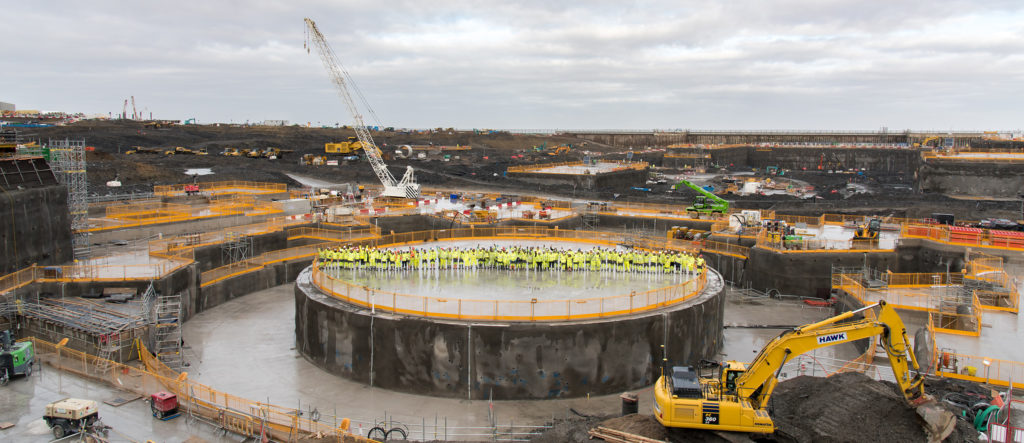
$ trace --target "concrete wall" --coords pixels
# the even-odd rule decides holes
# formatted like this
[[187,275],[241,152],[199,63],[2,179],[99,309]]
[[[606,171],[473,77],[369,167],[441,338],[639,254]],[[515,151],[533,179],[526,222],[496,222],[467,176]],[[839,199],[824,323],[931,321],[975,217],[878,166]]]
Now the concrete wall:
[[741,285],[764,291],[776,290],[783,294],[828,298],[831,287],[831,270],[833,265],[845,267],[861,267],[866,261],[868,266],[880,270],[897,269],[897,255],[892,252],[853,253],[836,251],[819,253],[815,252],[780,253],[756,247],[751,248],[745,269],[745,279]]
[[306,258],[276,263],[258,270],[226,279],[210,285],[200,288],[194,301],[195,313],[201,312],[238,297],[293,281],[302,270],[310,266],[313,258]]
[[296,281],[296,337],[298,351],[316,365],[333,374],[377,387],[425,395],[486,400],[492,392],[495,399],[533,399],[608,394],[650,385],[659,373],[663,343],[671,364],[696,364],[700,359],[713,358],[721,347],[724,306],[721,278],[716,274],[709,278],[708,291],[698,299],[666,311],[605,321],[548,323],[476,324],[377,314],[341,302],[320,292],[311,284],[309,271],[304,271]]
[[70,222],[67,201],[67,189],[59,184],[19,190],[6,190],[0,197],[0,232],[0,275],[5,275],[33,264],[48,265],[59,264],[71,261],[73,257]]
[[[287,238],[287,232],[283,230],[252,236],[252,249],[251,256],[256,256],[271,251],[283,249],[290,247]],[[195,259],[199,266],[201,272],[229,264],[224,262],[223,244],[216,244],[214,245],[202,246],[194,249]]]
[[918,173],[919,186],[922,191],[960,195],[974,195],[1018,199],[1020,194],[1024,192],[1024,164],[1004,162],[1000,163],[977,163],[937,162],[934,161],[923,163]]

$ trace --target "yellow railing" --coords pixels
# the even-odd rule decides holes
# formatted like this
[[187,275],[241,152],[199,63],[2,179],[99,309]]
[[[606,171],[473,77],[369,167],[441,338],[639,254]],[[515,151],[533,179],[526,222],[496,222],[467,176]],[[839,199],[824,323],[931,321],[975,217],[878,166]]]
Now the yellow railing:
[[338,230],[332,229],[324,229],[308,227],[290,228],[287,232],[287,237],[289,240],[302,238],[323,240],[328,241],[346,241],[360,238],[379,237],[381,232],[380,228],[375,226],[362,226],[355,229]]
[[893,249],[881,249],[877,240],[839,240],[819,238],[802,238],[798,240],[787,240],[783,236],[763,230],[757,234],[755,245],[760,248],[771,250],[775,252],[786,253],[823,252],[823,251],[836,252],[890,251]]
[[704,241],[702,249],[707,252],[722,254],[739,257],[740,258],[745,258],[749,256],[749,247],[728,243],[713,241]]
[[483,300],[431,297],[384,291],[354,284],[334,277],[313,266],[313,282],[320,290],[341,300],[370,309],[417,316],[464,320],[517,322],[582,320],[644,312],[679,303],[697,296],[704,288],[706,281],[706,272],[687,282],[644,292],[596,298],[552,300]]
[[111,205],[106,207],[105,212],[106,217],[111,218],[151,218],[172,215],[187,214],[191,212],[191,207],[187,205],[175,204],[159,202],[144,202],[139,203],[116,205]]
[[0,295],[35,282],[36,278],[35,273],[36,266],[30,266],[28,267],[4,276],[0,277]]
[[161,277],[189,265],[192,260],[162,260],[158,263],[117,265],[101,264],[82,264],[55,266],[45,266],[33,265],[0,278],[0,293],[16,289],[35,282],[101,282],[124,281],[147,281]]
[[[280,193],[287,192],[287,184],[275,183],[244,181],[222,181],[220,182],[213,182],[197,183],[201,192],[220,193],[229,193],[233,191],[238,191],[250,193]],[[176,184],[172,185],[160,185],[154,186],[154,194],[163,196],[183,193],[186,185],[187,186],[192,184]]]
[[995,155],[981,155],[963,156],[955,154],[953,155],[944,155],[933,152],[922,151],[921,156],[924,161],[944,161],[967,162],[999,162],[1003,163],[1007,162],[1011,163],[1024,162],[1024,153],[1011,151],[997,152],[991,152]]
[[343,243],[326,242],[316,244],[271,251],[252,258],[208,270],[201,274],[201,287],[205,287],[223,280],[229,278],[255,271],[263,268],[268,265],[280,262],[298,259],[315,257],[319,248],[329,248],[338,246]]
[[957,304],[945,306],[941,298],[932,293],[899,291],[898,289],[873,290],[866,288],[861,282],[862,275],[858,274],[833,274],[831,279],[833,289],[840,289],[854,298],[863,305],[873,304],[881,299],[891,304],[894,308],[916,310],[928,312],[929,316],[929,326],[936,331],[955,334],[978,336],[981,330],[981,315],[982,309],[977,296],[972,296],[969,313],[956,313]]
[[935,359],[936,363],[935,372],[938,376],[949,378],[965,380],[1002,386],[1008,386],[1013,379],[1013,387],[1019,389],[1024,388],[1024,363],[1014,361],[969,355],[946,351],[941,352],[936,351]]
[[186,374],[176,372],[160,362],[137,340],[134,345],[145,368],[139,368],[104,359],[66,347],[58,349],[55,344],[41,339],[32,337],[24,339],[33,343],[37,357],[40,361],[64,371],[107,384],[117,389],[131,392],[145,397],[155,392],[165,390],[176,394],[181,413],[202,417],[226,430],[251,438],[258,438],[263,434],[275,441],[302,441],[317,434],[325,437],[316,441],[333,442],[370,442],[374,441],[350,432],[347,419],[337,423],[319,422],[298,416],[293,408],[288,408],[235,396],[188,379]]
[[895,273],[889,272],[885,274],[888,287],[926,287],[940,285],[963,285],[963,274],[958,272],[947,273]]

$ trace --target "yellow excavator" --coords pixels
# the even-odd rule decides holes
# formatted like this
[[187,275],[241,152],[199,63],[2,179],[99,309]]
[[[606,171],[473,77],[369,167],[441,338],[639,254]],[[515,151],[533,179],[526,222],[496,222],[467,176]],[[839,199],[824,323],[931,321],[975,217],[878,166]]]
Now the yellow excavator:
[[[654,416],[662,425],[669,427],[771,434],[775,428],[768,411],[768,404],[784,364],[799,355],[820,348],[878,336],[886,351],[898,385],[909,402],[918,404],[918,412],[937,433],[950,432],[952,422],[942,414],[941,409],[923,393],[923,377],[909,343],[906,328],[893,307],[882,301],[875,304],[814,323],[785,331],[766,345],[750,364],[734,361],[706,365],[704,369],[711,368],[707,377],[689,367],[673,367],[670,374],[662,374],[654,386]],[[861,313],[878,308],[876,315],[845,322]]]
[[854,240],[877,240],[881,229],[881,220],[877,218],[872,218],[867,223],[858,225],[854,235]]

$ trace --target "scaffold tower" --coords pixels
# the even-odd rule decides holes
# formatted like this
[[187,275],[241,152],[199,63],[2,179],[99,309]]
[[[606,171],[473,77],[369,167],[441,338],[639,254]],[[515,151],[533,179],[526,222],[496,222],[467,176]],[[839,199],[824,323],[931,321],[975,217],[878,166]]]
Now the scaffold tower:
[[48,144],[51,156],[52,167],[59,182],[68,188],[68,204],[73,236],[73,246],[75,259],[87,258],[89,254],[89,246],[88,233],[83,231],[87,228],[88,218],[88,188],[86,171],[85,148],[85,139],[72,140],[66,138],[62,140],[49,139]]

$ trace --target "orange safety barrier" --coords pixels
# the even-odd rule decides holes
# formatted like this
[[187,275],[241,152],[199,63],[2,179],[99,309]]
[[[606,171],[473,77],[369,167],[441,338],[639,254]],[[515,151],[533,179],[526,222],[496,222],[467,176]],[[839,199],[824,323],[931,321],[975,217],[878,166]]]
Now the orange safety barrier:
[[1024,232],[997,230],[989,231],[992,245],[1002,247],[1024,249]]
[[452,299],[405,294],[379,290],[351,283],[331,276],[314,265],[313,270],[313,283],[322,291],[341,300],[370,309],[417,316],[466,320],[520,322],[581,320],[643,312],[679,303],[697,296],[706,285],[706,272],[684,283],[644,292],[597,298],[553,300],[519,300],[515,301],[491,300]]
[[[275,183],[244,181],[221,181],[219,182],[204,182],[198,183],[201,192],[216,193],[221,193],[223,194],[235,192],[252,193],[280,193],[287,192],[287,184]],[[185,186],[191,184],[176,184],[172,185],[160,185],[154,186],[154,194],[164,196],[184,193]]]
[[983,230],[979,228],[974,228],[954,226],[950,226],[948,229],[950,242],[954,243],[973,244],[981,244],[981,241],[984,234]]
[[154,392],[166,390],[177,395],[180,413],[198,417],[225,430],[259,441],[263,436],[274,441],[305,441],[315,439],[326,443],[343,442],[369,443],[374,441],[352,433],[349,419],[316,421],[297,415],[294,409],[238,397],[188,379],[187,374],[174,371],[155,358],[137,339],[130,350],[144,363],[141,368],[105,359],[66,347],[57,348],[57,344],[33,337],[29,337],[21,341],[32,341],[38,360],[60,370],[109,385],[114,388],[145,396]]
[[747,258],[749,255],[749,247],[733,244],[715,241],[704,241],[701,249],[705,252],[728,255],[740,258]]

